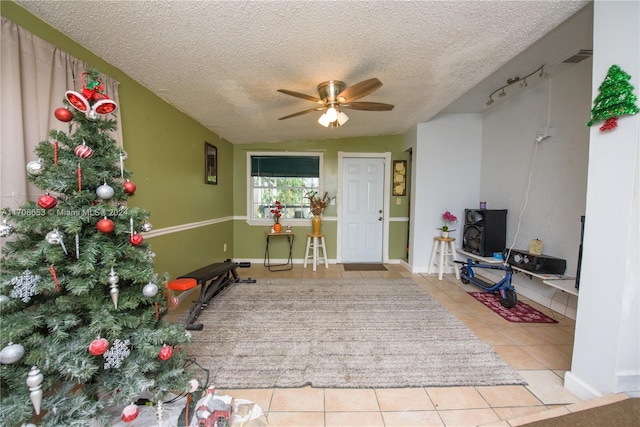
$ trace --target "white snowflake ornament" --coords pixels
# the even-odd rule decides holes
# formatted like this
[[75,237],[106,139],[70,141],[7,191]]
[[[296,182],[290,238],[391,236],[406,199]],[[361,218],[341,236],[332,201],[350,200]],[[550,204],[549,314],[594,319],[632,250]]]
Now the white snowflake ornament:
[[105,363],[104,365],[104,369],[115,368],[120,368],[122,361],[129,355],[131,351],[128,347],[130,343],[130,340],[121,341],[120,339],[116,339],[113,344],[104,354]]
[[21,299],[24,303],[28,303],[30,301],[31,297],[37,294],[37,286],[42,278],[38,275],[32,274],[30,270],[25,270],[22,275],[12,278],[10,282],[14,287],[10,295],[13,298]]

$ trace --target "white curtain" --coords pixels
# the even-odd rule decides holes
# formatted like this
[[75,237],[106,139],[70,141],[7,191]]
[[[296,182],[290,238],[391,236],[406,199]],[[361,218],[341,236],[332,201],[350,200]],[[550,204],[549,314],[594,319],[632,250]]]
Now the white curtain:
[[[43,192],[27,182],[26,163],[36,159],[34,150],[40,141],[48,140],[48,134],[51,128],[69,132],[69,124],[57,120],[53,114],[56,109],[63,106],[64,93],[68,90],[82,91],[81,73],[87,70],[88,66],[83,62],[43,40],[6,18],[2,16],[0,66],[0,208],[17,208],[27,200],[36,200]],[[119,105],[118,90],[118,82],[102,74],[101,81],[109,98]],[[111,136],[122,146],[122,135],[120,121],[120,111],[118,107],[113,118],[118,121],[118,130]]]

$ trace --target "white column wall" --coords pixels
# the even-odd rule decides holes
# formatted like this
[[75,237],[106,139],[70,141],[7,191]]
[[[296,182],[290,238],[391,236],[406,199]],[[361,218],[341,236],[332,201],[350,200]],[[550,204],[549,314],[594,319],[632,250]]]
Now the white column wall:
[[[577,312],[575,339],[571,371],[565,375],[565,387],[583,399],[619,392],[640,393],[640,285],[638,248],[640,240],[639,226],[640,220],[639,184],[640,166],[640,115],[619,117],[618,128],[607,132],[599,131],[600,122],[591,128],[582,277]],[[616,64],[632,76],[631,81],[637,97],[640,84],[640,2],[610,1],[596,1],[594,5],[594,43],[592,101],[599,93],[599,88],[610,66]]]
[[461,247],[462,230],[464,223],[463,213],[465,208],[474,208],[480,206],[478,197],[480,185],[482,121],[480,114],[442,114],[425,123],[421,123],[405,134],[405,149],[412,148],[411,202],[409,263],[414,273],[426,273],[433,244],[433,238],[440,233],[437,228],[444,226],[440,216],[448,209],[460,220],[450,228],[457,230],[450,235],[456,238],[456,247]]

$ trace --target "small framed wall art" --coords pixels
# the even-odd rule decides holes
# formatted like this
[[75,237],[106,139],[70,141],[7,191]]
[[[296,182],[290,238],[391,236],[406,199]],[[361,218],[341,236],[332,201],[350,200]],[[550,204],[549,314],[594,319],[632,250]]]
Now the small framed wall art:
[[205,141],[205,184],[217,185],[218,182],[217,177],[217,148],[213,145]]
[[393,163],[393,196],[406,196],[406,184],[407,164],[407,160],[394,160]]

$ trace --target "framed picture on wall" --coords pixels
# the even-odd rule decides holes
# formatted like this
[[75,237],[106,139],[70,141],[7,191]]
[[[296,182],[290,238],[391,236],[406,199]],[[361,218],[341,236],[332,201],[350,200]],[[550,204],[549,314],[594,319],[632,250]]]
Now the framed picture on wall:
[[406,182],[407,164],[407,160],[394,160],[393,163],[393,196],[406,196]]
[[217,148],[213,145],[205,141],[205,184],[217,185],[218,181],[217,176]]

